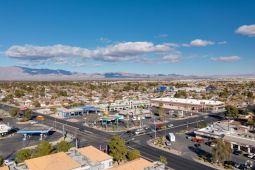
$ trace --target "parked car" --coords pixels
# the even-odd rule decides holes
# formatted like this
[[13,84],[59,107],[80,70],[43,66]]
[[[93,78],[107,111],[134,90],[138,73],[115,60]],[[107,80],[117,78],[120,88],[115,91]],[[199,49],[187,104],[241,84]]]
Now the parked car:
[[205,145],[211,146],[212,142],[210,141],[206,142],[205,141]]
[[235,162],[230,160],[226,160],[228,161],[224,161],[224,165],[229,165],[234,166],[235,164]]
[[240,150],[235,150],[234,149],[233,154],[237,155],[241,155],[242,153],[242,151]]
[[249,153],[247,157],[253,159],[255,159],[255,154],[251,153],[250,154]]
[[191,140],[192,140],[192,136],[186,136],[186,139]]
[[30,120],[29,123],[32,124],[37,124],[39,122],[32,120]]
[[167,146],[171,146],[172,145],[170,141],[168,140],[167,139],[165,143]]
[[204,142],[204,139],[203,138],[199,138],[193,137],[191,141],[193,142],[202,143]]
[[242,165],[239,163],[235,163],[234,166],[236,168],[238,168]]
[[195,147],[199,147],[202,146],[198,143],[194,144]]
[[209,146],[214,147],[217,145],[214,143],[213,143]]
[[14,160],[12,160],[6,159],[8,160],[4,160],[4,165],[9,166],[15,163]]
[[167,127],[170,128],[174,126],[173,124],[168,124]]
[[136,135],[140,134],[145,133],[145,130],[141,128],[142,129],[137,129],[135,132]]

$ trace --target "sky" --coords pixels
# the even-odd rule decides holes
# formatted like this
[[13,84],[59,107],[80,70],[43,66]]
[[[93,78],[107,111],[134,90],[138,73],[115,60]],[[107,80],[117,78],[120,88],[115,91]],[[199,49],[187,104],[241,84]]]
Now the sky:
[[19,66],[35,68],[63,69],[75,72],[92,73],[119,72],[154,74],[212,75],[247,74],[255,74],[255,0],[249,0],[142,0],[35,0],[1,0],[0,5],[0,67],[13,66]]

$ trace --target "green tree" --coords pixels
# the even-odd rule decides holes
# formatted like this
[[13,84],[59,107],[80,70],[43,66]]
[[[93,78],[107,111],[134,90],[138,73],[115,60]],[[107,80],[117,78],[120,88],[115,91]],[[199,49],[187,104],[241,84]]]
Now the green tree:
[[251,119],[253,118],[249,119],[248,119],[247,123],[254,131],[255,123],[255,119]]
[[229,105],[225,107],[226,111],[226,115],[230,117],[237,118],[239,117],[239,110],[234,106]]
[[37,107],[41,107],[41,105],[39,101],[35,100],[33,103],[34,106]]
[[17,90],[14,91],[15,98],[16,97],[18,97],[19,98],[25,95],[24,91],[22,90],[17,89]]
[[160,156],[159,159],[160,162],[166,165],[168,162],[166,157],[164,156]]
[[228,142],[224,141],[221,139],[216,139],[212,142],[215,143],[215,147],[212,147],[212,158],[213,162],[218,163],[220,163],[228,159],[230,159],[232,151],[231,146],[232,145]]
[[13,95],[11,94],[9,94],[5,96],[2,100],[2,102],[9,102],[13,100]]
[[33,110],[27,109],[24,114],[25,121],[26,120],[30,120],[32,116],[32,111]]
[[135,149],[128,151],[127,156],[127,157],[129,161],[132,160],[136,159],[141,157],[140,151],[136,149]]
[[30,159],[32,154],[32,150],[28,149],[24,149],[20,150],[16,153],[15,160],[18,164],[19,163],[23,162],[28,159]]
[[58,96],[62,96],[66,97],[67,96],[67,92],[65,91],[59,91],[58,94]]
[[176,92],[174,96],[176,98],[186,98],[187,96],[187,95],[186,91],[182,90],[180,90]]
[[69,143],[63,140],[64,141],[62,141],[58,143],[57,143],[55,147],[57,152],[62,152],[60,151],[66,152],[73,146]]
[[247,94],[248,99],[249,98],[253,98],[253,94],[250,90]]
[[38,157],[48,155],[51,153],[52,149],[52,148],[51,144],[47,141],[41,141],[37,146],[35,149],[33,156],[34,157]]
[[0,166],[2,166],[4,161],[4,159],[2,155],[0,155]]
[[12,117],[16,117],[19,111],[19,109],[17,108],[13,108],[15,107],[11,108],[10,112],[9,112]]
[[113,158],[119,165],[120,161],[121,161],[125,159],[128,151],[126,145],[125,146],[125,141],[119,136],[114,136],[109,143],[110,155],[114,157]]

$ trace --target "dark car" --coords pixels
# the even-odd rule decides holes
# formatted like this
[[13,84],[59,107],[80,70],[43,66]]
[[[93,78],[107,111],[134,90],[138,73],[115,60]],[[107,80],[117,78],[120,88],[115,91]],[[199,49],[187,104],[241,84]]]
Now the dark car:
[[206,142],[205,141],[205,145],[211,146],[212,142],[210,141]]
[[230,160],[226,160],[228,161],[224,161],[224,165],[229,165],[234,166],[235,164],[235,162]]
[[241,155],[242,153],[242,151],[240,150],[235,150],[234,149],[233,154],[237,155]]
[[195,147],[199,147],[202,146],[198,143],[194,144]]

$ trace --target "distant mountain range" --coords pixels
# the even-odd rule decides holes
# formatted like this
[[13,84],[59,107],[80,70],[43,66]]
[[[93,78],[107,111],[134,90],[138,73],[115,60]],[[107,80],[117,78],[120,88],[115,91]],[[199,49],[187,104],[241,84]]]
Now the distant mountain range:
[[39,69],[24,67],[15,66],[11,67],[0,67],[0,80],[4,80],[9,81],[14,80],[19,81],[23,80],[25,81],[50,80],[91,80],[114,79],[131,79],[166,80],[171,80],[176,79],[174,80],[186,79],[184,80],[191,79],[222,79],[229,78],[231,79],[236,78],[251,79],[255,79],[255,74],[235,75],[225,75],[203,76],[189,75],[167,74],[141,74],[131,73],[119,72],[97,73],[92,73],[92,74],[72,72],[64,70],[58,70],[60,69],[55,70],[51,69]]

